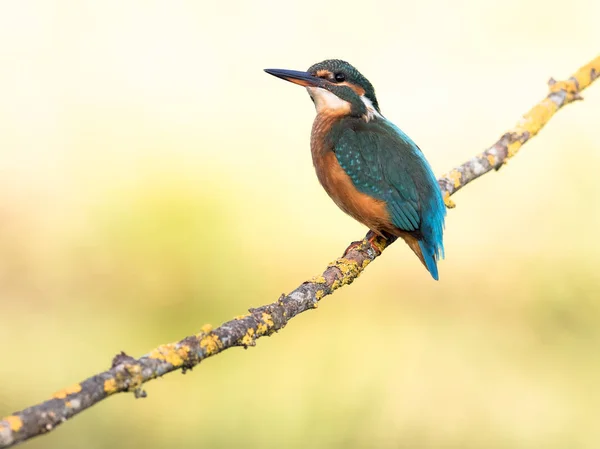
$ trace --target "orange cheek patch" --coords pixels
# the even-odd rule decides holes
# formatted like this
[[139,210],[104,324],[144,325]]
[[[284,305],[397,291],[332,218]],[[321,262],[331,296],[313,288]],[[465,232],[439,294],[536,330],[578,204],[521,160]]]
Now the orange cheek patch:
[[316,75],[317,77],[326,78],[330,78],[332,74],[330,71],[323,69],[318,71],[317,71]]
[[361,87],[347,82],[339,83],[339,85],[341,85],[346,86],[352,89],[358,96],[362,96],[365,94],[365,90]]

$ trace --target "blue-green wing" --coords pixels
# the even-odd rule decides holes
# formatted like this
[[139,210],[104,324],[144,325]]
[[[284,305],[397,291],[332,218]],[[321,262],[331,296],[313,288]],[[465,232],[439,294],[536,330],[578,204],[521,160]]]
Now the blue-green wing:
[[436,261],[443,256],[443,230],[446,211],[441,192],[431,168],[418,147],[406,134],[385,119],[376,119],[367,123],[361,119],[351,119],[346,122],[342,121],[332,134],[334,151],[340,165],[360,192],[384,201],[394,226],[404,231],[418,231],[418,241],[425,264],[434,279],[438,280],[438,274]]
[[339,164],[349,176],[357,189],[363,193],[386,202],[389,213],[394,225],[403,231],[417,231],[421,224],[419,185],[419,177],[423,171],[423,159],[417,146],[404,135],[398,133],[399,130],[388,122],[379,120],[370,122],[364,126],[357,125],[345,128],[339,135],[334,150]]

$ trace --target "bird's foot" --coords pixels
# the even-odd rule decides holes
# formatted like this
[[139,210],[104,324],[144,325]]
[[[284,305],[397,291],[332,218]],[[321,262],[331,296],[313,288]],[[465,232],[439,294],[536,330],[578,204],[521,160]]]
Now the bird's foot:
[[364,240],[352,242],[347,248],[344,253],[344,255],[348,254],[350,251],[354,250],[359,251],[368,249],[367,245],[381,252],[381,247],[382,243],[391,238],[394,239],[393,237],[384,235],[379,235],[371,231],[367,235]]

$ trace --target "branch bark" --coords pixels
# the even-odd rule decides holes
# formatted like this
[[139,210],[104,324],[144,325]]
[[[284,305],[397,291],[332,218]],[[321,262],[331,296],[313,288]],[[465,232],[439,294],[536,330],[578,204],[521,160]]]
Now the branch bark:
[[[136,397],[144,397],[145,393],[141,387],[144,383],[173,371],[180,369],[184,372],[191,369],[205,359],[234,346],[254,346],[257,339],[282,329],[293,317],[307,310],[316,308],[321,299],[343,286],[352,283],[368,265],[384,251],[393,241],[383,239],[369,232],[362,241],[348,247],[342,256],[329,264],[323,273],[303,283],[288,295],[282,295],[276,302],[254,309],[214,329],[207,325],[202,328],[201,332],[177,342],[159,346],[138,360],[123,353],[114,357],[110,369],[57,392],[48,400],[3,418],[0,422],[0,448],[6,448],[52,430],[58,425],[106,398],[117,393],[128,391],[133,392]],[[455,207],[450,196],[472,181],[493,169],[497,170],[519,151],[522,145],[538,133],[558,110],[571,102],[582,99],[579,93],[600,76],[600,55],[564,81],[549,80],[549,94],[522,117],[515,127],[508,131],[488,149],[442,176],[438,181],[448,208]]]

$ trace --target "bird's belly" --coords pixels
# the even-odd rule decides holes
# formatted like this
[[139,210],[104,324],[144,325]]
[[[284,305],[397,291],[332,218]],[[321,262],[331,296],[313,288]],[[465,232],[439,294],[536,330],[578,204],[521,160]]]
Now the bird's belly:
[[395,228],[391,222],[390,218],[385,202],[369,196],[357,190],[350,178],[340,166],[334,153],[330,151],[325,154],[314,161],[318,179],[328,194],[338,206],[345,212],[377,233],[384,231],[393,233]]

